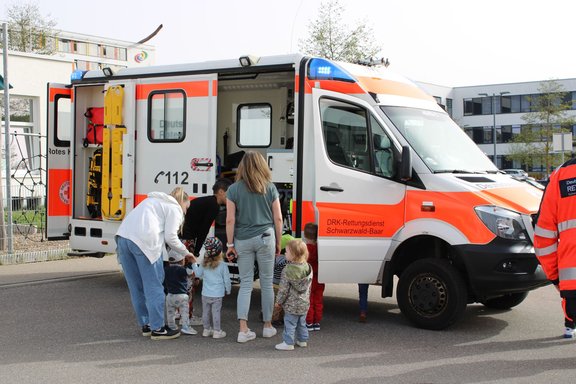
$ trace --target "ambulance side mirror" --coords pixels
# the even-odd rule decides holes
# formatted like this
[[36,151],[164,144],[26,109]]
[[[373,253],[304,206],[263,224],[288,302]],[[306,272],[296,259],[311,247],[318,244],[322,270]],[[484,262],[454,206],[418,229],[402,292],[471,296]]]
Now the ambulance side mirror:
[[399,166],[399,178],[403,181],[409,181],[412,177],[412,168],[411,151],[409,146],[402,146],[401,160]]

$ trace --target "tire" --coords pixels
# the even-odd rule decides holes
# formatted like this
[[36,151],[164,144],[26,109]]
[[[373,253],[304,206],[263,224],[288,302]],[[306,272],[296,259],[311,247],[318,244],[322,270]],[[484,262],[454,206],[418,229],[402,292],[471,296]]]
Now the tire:
[[444,329],[458,321],[463,314],[467,304],[467,287],[461,275],[446,259],[421,259],[409,265],[400,277],[397,289],[397,301],[400,309],[405,316],[419,328],[434,330]]
[[489,308],[505,310],[505,309],[509,309],[518,305],[524,301],[528,294],[528,292],[521,292],[519,293],[513,293],[489,299],[482,301],[482,304]]

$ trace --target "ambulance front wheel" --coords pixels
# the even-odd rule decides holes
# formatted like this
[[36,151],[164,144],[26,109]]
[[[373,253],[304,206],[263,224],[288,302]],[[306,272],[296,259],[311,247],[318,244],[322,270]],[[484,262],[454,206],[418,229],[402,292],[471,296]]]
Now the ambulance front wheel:
[[448,260],[440,259],[421,259],[408,266],[400,276],[397,289],[397,302],[403,314],[419,328],[435,330],[441,330],[455,323],[464,313],[467,303],[467,286],[459,272],[452,266]]

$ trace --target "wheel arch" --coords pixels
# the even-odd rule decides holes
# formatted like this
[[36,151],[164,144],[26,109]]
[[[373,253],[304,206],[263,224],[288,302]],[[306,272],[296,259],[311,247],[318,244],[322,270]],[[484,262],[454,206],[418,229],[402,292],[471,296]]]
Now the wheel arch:
[[443,221],[430,219],[418,219],[408,222],[405,226],[395,237],[395,241],[398,245],[393,249],[392,254],[387,260],[383,269],[382,284],[382,297],[392,297],[394,276],[400,277],[402,273],[409,265],[418,260],[426,258],[439,258],[448,259],[461,273],[468,286],[468,276],[466,268],[458,253],[455,252],[452,246],[458,244],[465,244],[469,242],[466,236],[459,230],[455,227]]

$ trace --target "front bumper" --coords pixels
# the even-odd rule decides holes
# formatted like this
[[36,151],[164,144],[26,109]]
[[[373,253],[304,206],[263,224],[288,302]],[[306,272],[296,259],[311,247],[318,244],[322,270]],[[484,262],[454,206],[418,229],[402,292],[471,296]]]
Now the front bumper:
[[529,291],[550,284],[535,256],[533,246],[527,241],[517,241],[495,238],[491,243],[483,245],[462,245],[454,247],[458,255],[458,259],[466,270],[470,291],[477,301],[506,294]]

